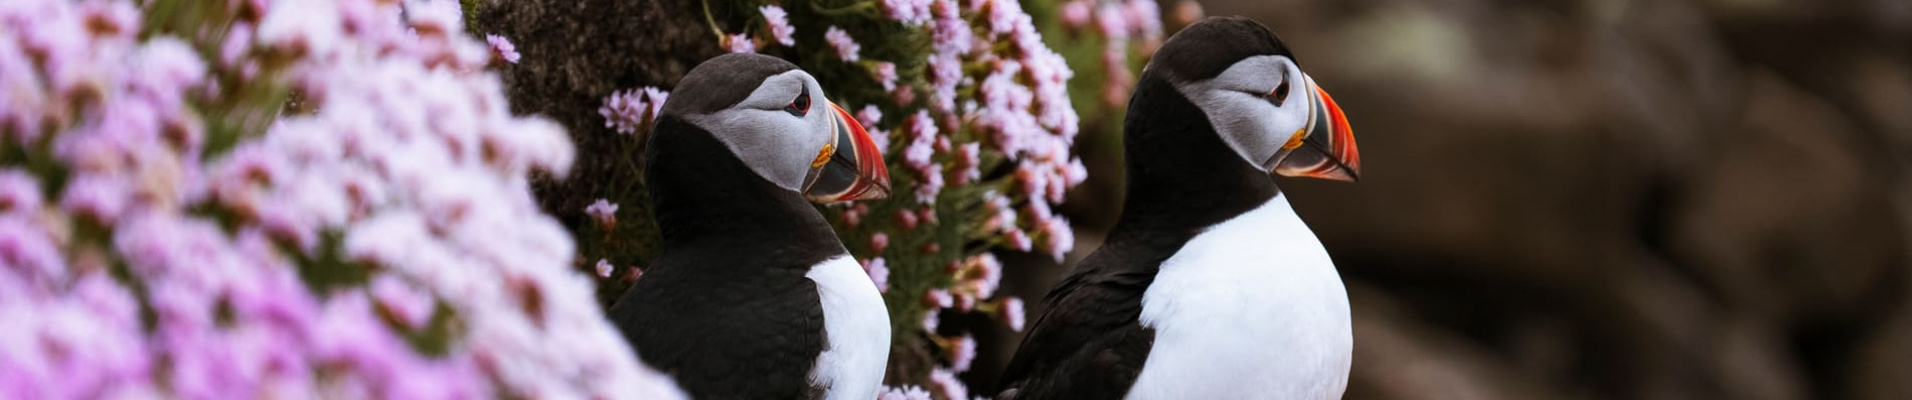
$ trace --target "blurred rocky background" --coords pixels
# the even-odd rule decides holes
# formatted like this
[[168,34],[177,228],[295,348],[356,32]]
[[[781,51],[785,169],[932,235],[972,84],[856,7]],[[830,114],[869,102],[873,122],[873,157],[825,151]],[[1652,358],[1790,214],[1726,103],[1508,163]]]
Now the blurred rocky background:
[[[1171,33],[1191,11],[1252,17],[1272,27],[1297,53],[1301,65],[1340,100],[1354,125],[1365,163],[1359,184],[1281,181],[1297,209],[1331,250],[1348,285],[1354,309],[1356,352],[1348,399],[1912,399],[1912,260],[1908,260],[1912,204],[1912,2],[1901,0],[1540,0],[1210,0],[1197,3],[1162,2]],[[1118,161],[1090,140],[1077,150],[1091,161],[1091,181],[1069,197],[1081,241],[1076,257],[1092,251],[1117,210],[1102,208],[1120,197]],[[1005,287],[1037,299],[1061,268],[1011,268]],[[996,338],[998,353],[977,363],[1002,363],[1016,339]],[[988,367],[967,377],[989,387]]]

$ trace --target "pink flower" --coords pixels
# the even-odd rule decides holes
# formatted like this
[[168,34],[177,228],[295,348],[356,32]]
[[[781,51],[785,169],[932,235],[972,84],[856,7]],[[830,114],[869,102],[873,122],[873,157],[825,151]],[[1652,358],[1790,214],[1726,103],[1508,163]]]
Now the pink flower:
[[[874,105],[866,105],[854,114],[858,122],[867,127],[874,128],[881,121],[882,111]],[[881,148],[888,146],[878,146]],[[893,64],[892,69],[893,72]]]
[[1152,0],[1128,0],[1123,3],[1123,11],[1128,20],[1128,25],[1133,29],[1133,33],[1143,36],[1147,40],[1158,40],[1162,34],[1161,17],[1158,4]]
[[1004,244],[1010,249],[1021,251],[1029,251],[1033,245],[1032,240],[1024,231],[1017,229],[1009,229],[1003,233]]
[[107,225],[115,224],[133,201],[130,185],[122,180],[103,176],[83,176],[68,183],[61,204],[62,209],[73,214],[87,217]]
[[[586,284],[568,275],[575,246],[556,221],[538,211],[527,187],[532,171],[562,172],[572,154],[566,133],[547,120],[512,116],[497,75],[473,71],[485,63],[486,43],[463,35],[456,2],[243,0],[199,14],[212,29],[142,32],[138,22],[150,19],[131,1],[12,0],[0,8],[0,104],[0,124],[10,134],[23,125],[33,132],[5,139],[54,149],[45,162],[59,167],[32,171],[0,170],[0,262],[15,268],[0,268],[0,319],[12,323],[0,335],[0,353],[0,392],[31,398],[151,397],[225,398],[326,396],[360,398],[485,398],[494,390],[543,398],[608,398],[613,393],[641,393],[660,398],[682,398],[666,379],[630,360],[626,345],[603,320]],[[402,336],[428,324],[439,305],[457,310],[462,328],[451,334],[453,345],[427,357]],[[248,102],[189,104],[192,99],[225,98],[283,82],[307,94],[295,113]],[[255,115],[235,143],[207,149],[203,122],[222,115]],[[304,281],[308,259],[364,278]],[[147,289],[134,293],[103,273],[113,259]],[[108,242],[51,239],[82,224]],[[41,180],[66,182],[53,200],[38,192]],[[140,309],[150,309],[153,317],[142,324]],[[337,236],[338,246],[317,245]]]
[[[840,59],[847,62],[854,62],[859,60],[860,45],[855,42],[845,31],[835,26],[831,26],[826,29],[825,38],[826,42],[830,44],[837,53]],[[894,74],[892,65],[892,75]]]
[[990,4],[987,17],[992,32],[998,34],[1011,33],[1018,23],[1022,23],[1029,18],[1024,12],[1016,0],[993,0]]
[[883,392],[879,395],[877,400],[934,400],[930,393],[919,386],[912,385],[904,387],[884,387]]
[[585,209],[585,213],[594,219],[600,228],[607,231],[614,229],[617,221],[615,214],[620,206],[615,203],[611,203],[604,199],[600,198]]
[[[66,279],[68,265],[58,246],[49,235],[40,228],[29,224],[25,218],[6,216],[0,218],[0,264],[17,270],[0,272],[24,273],[24,277],[7,274],[0,279],[15,278],[23,280],[21,283],[44,287],[56,284]],[[0,299],[5,299],[6,295],[0,295]]]
[[957,292],[952,293],[955,303],[952,309],[962,312],[969,312],[973,310],[977,304],[978,298],[974,294],[966,292]]
[[929,74],[929,81],[933,89],[935,100],[934,104],[939,111],[953,111],[957,85],[963,81],[963,61],[954,54],[939,53],[932,54],[928,60]]
[[934,143],[936,137],[940,132],[926,110],[920,110],[905,121],[905,127],[909,134],[910,142],[904,151],[903,158],[906,166],[916,171],[927,171],[932,168],[931,157],[934,153]]
[[391,275],[383,275],[372,280],[371,294],[379,308],[408,328],[413,329],[423,329],[432,317],[435,300],[430,294],[413,287],[408,283]]
[[663,104],[668,98],[669,93],[654,87],[643,87],[645,88],[615,92],[605,98],[604,103],[597,112],[606,120],[605,126],[623,134],[637,133],[646,129],[658,116]]
[[972,181],[980,178],[981,154],[980,143],[971,142],[960,145],[955,148],[955,166],[957,170],[956,177],[952,183],[957,186],[966,186]]
[[933,207],[925,207],[918,210],[918,215],[922,221],[931,224],[937,223],[937,217]]
[[949,361],[950,368],[955,372],[964,372],[969,370],[976,356],[977,345],[972,335],[965,334],[961,337],[948,340],[944,355]]
[[756,47],[754,40],[743,34],[725,35],[722,45],[731,53],[755,53]]
[[840,215],[840,222],[846,227],[852,228],[859,225],[864,215],[867,214],[867,207],[860,203],[843,211]]
[[985,222],[985,228],[990,230],[1003,231],[1015,230],[1017,222],[1017,211],[1011,205],[1011,200],[1007,197],[1001,195],[993,190],[988,190],[982,196],[992,213],[991,217]]
[[977,41],[968,22],[961,17],[956,5],[953,1],[936,1],[934,5],[936,16],[931,36],[932,52],[938,54],[957,55],[970,53]]
[[1122,5],[1114,3],[1104,3],[1095,11],[1096,23],[1099,33],[1113,41],[1124,41],[1129,37],[1131,20]]
[[1014,297],[1008,297],[1001,300],[998,306],[999,316],[1011,329],[1018,332],[1022,331],[1025,325],[1025,314],[1024,303],[1020,298]]
[[[921,181],[918,182],[914,191],[915,198],[919,204],[932,205],[934,204],[944,185],[944,180],[941,165],[933,163],[924,167],[920,174]],[[910,150],[917,150],[914,146]]]
[[916,228],[919,222],[918,216],[914,213],[906,209],[904,210],[898,210],[896,214],[897,223],[898,223],[904,232],[912,231]]
[[923,319],[919,325],[927,332],[933,333],[937,331],[940,325],[940,308],[930,308],[925,311]]
[[919,26],[928,22],[931,17],[929,8],[931,0],[880,0],[885,17],[902,23],[906,25]]
[[1060,20],[1066,27],[1073,28],[1078,28],[1087,23],[1091,13],[1091,4],[1094,0],[1074,0],[1063,3],[1059,8]]
[[599,259],[595,265],[595,273],[601,278],[609,278],[614,271],[615,267],[605,259]]
[[1014,174],[1019,190],[1031,198],[1043,198],[1048,188],[1049,173],[1048,169],[1026,160],[1017,165],[1017,169]]
[[[894,63],[881,61],[876,63],[872,66],[870,71],[873,79],[877,81],[886,91],[897,90],[896,81],[898,78]],[[899,101],[899,103],[907,103],[907,101]]]
[[927,305],[937,308],[948,308],[954,305],[954,297],[948,290],[942,289],[931,289],[925,293],[925,301]]
[[985,298],[992,297],[999,285],[1002,275],[1002,265],[992,253],[983,253],[965,260],[964,267],[963,282],[967,288],[978,297]]
[[787,16],[787,12],[779,6],[769,5],[758,7],[765,20],[768,29],[777,42],[787,46],[794,46],[794,27],[790,25]]
[[1074,240],[1073,232],[1064,218],[1057,216],[1053,218],[1041,220],[1036,227],[1038,235],[1042,237],[1042,250],[1051,254],[1057,262],[1061,262],[1069,251],[1073,250]]
[[1072,158],[1069,164],[1060,172],[1067,185],[1071,187],[1078,185],[1086,181],[1088,172],[1086,168],[1079,158]]
[[949,370],[938,367],[932,369],[930,376],[930,380],[933,385],[941,389],[944,398],[951,399],[965,399],[969,398],[967,389],[960,379],[956,378],[956,373]]
[[889,244],[889,239],[888,235],[882,232],[876,232],[871,235],[870,240],[870,245],[872,253],[881,254],[886,249]]
[[339,42],[346,40],[338,20],[338,9],[328,2],[308,1],[276,2],[266,13],[257,30],[257,40],[260,44],[295,54],[322,57],[331,54]]
[[890,272],[883,257],[876,257],[863,262],[863,268],[872,280],[880,292],[887,292],[889,288],[887,280]]
[[515,64],[520,60],[520,55],[515,49],[515,45],[505,37],[493,34],[487,34],[486,39],[491,49],[494,58],[500,60],[510,63]]
[[39,184],[32,176],[22,170],[9,168],[0,170],[0,214],[13,213],[28,213],[40,208],[43,200]]

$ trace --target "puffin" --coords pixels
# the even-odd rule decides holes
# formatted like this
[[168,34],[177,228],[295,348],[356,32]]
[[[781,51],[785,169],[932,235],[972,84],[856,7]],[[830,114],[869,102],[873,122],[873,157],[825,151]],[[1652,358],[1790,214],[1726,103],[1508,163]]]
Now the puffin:
[[1120,218],[1102,245],[1083,260],[1045,298],[1046,309],[1031,326],[1004,372],[999,399],[1339,399],[1346,388],[1353,342],[1347,293],[1327,251],[1293,209],[1273,179],[1278,176],[1350,181],[1358,180],[1359,158],[1352,132],[1340,107],[1299,65],[1296,57],[1270,29],[1250,19],[1218,16],[1188,26],[1161,45],[1135,85],[1124,123],[1127,187]]
[[758,54],[727,54],[706,61],[689,71],[662,107],[646,143],[646,180],[661,239],[661,253],[641,277],[607,312],[641,361],[671,376],[694,399],[874,399],[881,388],[891,342],[888,312],[875,284],[848,252],[813,204],[884,198],[889,194],[888,173],[876,143],[850,113],[826,99],[816,79],[787,61]]

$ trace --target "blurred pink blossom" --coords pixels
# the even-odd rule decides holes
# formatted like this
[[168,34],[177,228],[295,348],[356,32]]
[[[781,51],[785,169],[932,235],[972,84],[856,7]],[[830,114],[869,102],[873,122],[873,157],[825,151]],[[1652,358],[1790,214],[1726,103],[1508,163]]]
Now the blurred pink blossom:
[[1014,297],[1007,297],[1002,299],[999,305],[999,316],[1011,329],[1018,332],[1022,331],[1025,325],[1025,314],[1024,303],[1020,298]]
[[499,35],[491,34],[487,34],[486,39],[492,51],[493,56],[497,59],[508,63],[515,64],[520,60],[520,54],[516,51],[515,46],[509,39]]
[[609,278],[615,270],[615,267],[605,259],[599,259],[594,266],[596,274],[601,278]]
[[925,300],[927,304],[935,308],[948,308],[954,305],[954,297],[948,290],[940,289],[930,289],[925,296]]
[[976,356],[977,344],[973,336],[968,333],[960,337],[948,339],[948,344],[945,350],[945,356],[949,361],[950,369],[955,372],[964,372],[969,370]]
[[595,221],[600,229],[607,231],[614,230],[617,223],[616,214],[619,204],[609,202],[605,199],[600,198],[585,209],[585,213]]
[[931,16],[929,8],[932,0],[880,0],[883,12],[887,18],[909,25],[921,25],[927,22]]
[[[209,29],[181,39],[162,24],[142,31],[141,21],[165,21],[166,15],[144,15],[132,2],[15,0],[0,8],[0,100],[0,135],[11,143],[51,146],[50,169],[0,169],[0,320],[10,321],[0,340],[0,393],[25,398],[177,397],[188,398],[473,398],[503,396],[551,398],[683,397],[666,378],[637,364],[591,298],[589,286],[568,270],[575,245],[553,219],[540,213],[528,190],[532,172],[564,173],[573,153],[566,134],[552,122],[510,114],[497,76],[476,72],[489,61],[484,43],[464,35],[457,2],[293,0],[208,8]],[[205,101],[245,90],[291,90],[303,96],[296,112],[271,105]],[[269,119],[235,133],[219,148],[208,147],[208,120],[260,111]],[[447,316],[463,329],[440,334],[445,348],[421,349],[409,339]],[[40,190],[42,182],[65,182],[53,206]],[[120,262],[141,291],[104,272]]]
[[793,36],[794,32],[794,27],[789,23],[787,12],[779,6],[771,5],[759,6],[760,12],[764,18],[768,30],[775,41],[786,46],[792,46],[795,44]]
[[930,374],[930,382],[935,386],[940,389],[944,398],[951,399],[968,399],[968,389],[960,379],[956,377],[956,372],[939,367],[935,367]]
[[896,81],[898,78],[894,63],[888,62],[875,62],[871,70],[872,77],[887,91],[896,89]]
[[752,53],[756,51],[757,46],[754,40],[743,34],[724,35],[721,45],[728,51],[732,53]]
[[854,62],[860,60],[860,45],[855,42],[847,32],[835,26],[831,26],[826,29],[825,38],[826,42],[833,48],[840,59],[849,62]]
[[605,98],[604,103],[598,110],[601,117],[606,118],[605,126],[621,134],[632,134],[641,132],[649,126],[658,116],[662,106],[668,98],[669,93],[654,87],[642,88],[615,92]]
[[876,232],[871,235],[869,243],[871,248],[872,253],[880,254],[889,246],[889,238],[887,234],[882,232]]
[[876,257],[863,262],[863,267],[866,273],[881,292],[886,292],[889,290],[888,277],[890,272],[883,257]]
[[1063,3],[1059,7],[1059,16],[1060,20],[1066,27],[1073,28],[1079,28],[1087,23],[1091,15],[1091,7],[1094,0],[1071,0]]
[[879,395],[877,400],[933,400],[931,393],[918,386],[911,385],[904,387],[884,387],[883,392]]

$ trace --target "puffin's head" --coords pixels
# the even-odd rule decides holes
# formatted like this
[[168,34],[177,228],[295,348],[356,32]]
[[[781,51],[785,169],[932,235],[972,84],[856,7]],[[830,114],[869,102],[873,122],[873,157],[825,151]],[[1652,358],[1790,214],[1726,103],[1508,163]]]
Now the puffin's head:
[[1162,45],[1145,68],[1144,79],[1166,79],[1184,96],[1203,111],[1221,139],[1240,156],[1263,171],[1280,175],[1350,181],[1358,180],[1360,161],[1352,132],[1338,104],[1299,67],[1292,53],[1270,29],[1250,19],[1238,17],[1208,18],[1180,31]]
[[819,203],[887,197],[889,190],[888,174],[879,150],[865,129],[849,113],[825,98],[816,79],[790,63],[774,57],[755,54],[726,54],[701,63],[686,75],[662,108],[659,118],[678,118],[705,131],[727,147],[733,155],[763,179]]

